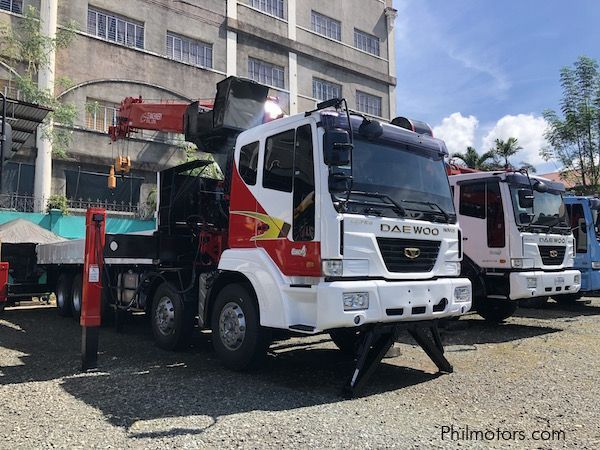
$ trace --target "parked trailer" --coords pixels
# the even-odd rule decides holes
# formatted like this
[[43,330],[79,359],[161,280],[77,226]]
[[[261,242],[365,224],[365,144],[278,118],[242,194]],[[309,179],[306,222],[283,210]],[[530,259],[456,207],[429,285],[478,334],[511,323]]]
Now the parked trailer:
[[[461,254],[459,232],[444,164],[445,143],[432,137],[430,129],[403,119],[384,124],[349,112],[339,98],[320,105],[313,111],[262,123],[268,89],[255,83],[231,77],[219,84],[213,112],[192,104],[181,121],[186,137],[215,155],[215,162],[195,161],[159,172],[157,230],[151,235],[105,235],[104,245],[76,241],[38,247],[38,263],[46,268],[56,288],[59,313],[79,316],[81,309],[82,264],[91,251],[103,269],[92,276],[103,284],[103,301],[118,312],[145,311],[149,316],[154,338],[158,346],[172,350],[185,344],[195,325],[212,330],[214,350],[225,366],[237,371],[258,366],[273,338],[329,333],[337,347],[357,358],[356,366],[345,389],[350,396],[363,385],[402,329],[406,328],[442,372],[451,372],[437,329],[437,321],[467,313],[471,304],[471,285],[468,279],[459,277]],[[144,126],[148,123],[119,115],[113,137]],[[207,176],[211,163],[220,167]],[[154,107],[140,102],[148,113]],[[154,105],[164,111],[168,104]],[[129,102],[124,110],[137,106]]]
[[562,196],[565,190],[562,184],[524,173],[511,171],[483,172],[450,167],[450,182],[454,191],[454,200],[463,234],[464,254],[462,265],[462,274],[470,279],[473,285],[474,309],[488,321],[502,321],[514,313],[520,302],[527,302],[527,306],[539,306],[552,297],[557,300],[577,294],[581,287],[581,273],[574,268],[574,241]]

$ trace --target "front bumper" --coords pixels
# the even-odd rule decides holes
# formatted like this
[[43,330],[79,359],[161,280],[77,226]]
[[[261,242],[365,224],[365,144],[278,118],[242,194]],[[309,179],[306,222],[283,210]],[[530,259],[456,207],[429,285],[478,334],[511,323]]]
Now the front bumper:
[[[370,323],[431,320],[457,316],[468,312],[471,306],[471,295],[467,301],[457,301],[454,296],[456,287],[468,287],[471,292],[471,282],[465,278],[447,278],[445,279],[410,281],[396,281],[374,280],[324,282],[319,284],[316,290],[316,323],[315,332],[335,328],[359,326]],[[354,311],[345,311],[343,305],[343,294],[353,292],[369,292],[369,309]]]
[[[566,270],[557,272],[532,271],[526,272],[512,272],[509,277],[510,283],[510,299],[514,300],[546,296],[577,293],[581,287],[581,273],[577,270]],[[535,287],[528,287],[533,279],[535,279]],[[576,282],[576,276],[579,276],[579,282]]]

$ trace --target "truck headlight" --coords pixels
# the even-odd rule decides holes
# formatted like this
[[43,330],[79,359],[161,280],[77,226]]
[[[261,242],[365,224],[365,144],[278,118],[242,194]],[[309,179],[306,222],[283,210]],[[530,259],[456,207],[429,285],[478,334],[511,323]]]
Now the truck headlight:
[[454,297],[456,302],[467,302],[471,301],[471,290],[470,286],[458,286],[460,287],[455,287],[454,292]]
[[516,269],[531,268],[533,267],[533,259],[525,258],[511,258],[511,267]]
[[580,284],[581,282],[581,276],[580,274],[576,274],[574,277],[574,284]]
[[537,278],[535,277],[527,277],[527,288],[533,289],[537,288]]
[[369,308],[369,292],[350,292],[348,293],[343,293],[343,300],[344,310],[347,311],[364,310]]
[[592,261],[592,269],[600,269],[600,261]]
[[343,260],[322,260],[322,269],[323,275],[331,277],[339,277],[343,275]]
[[460,262],[446,262],[445,265],[445,274],[449,276],[458,276],[460,273]]

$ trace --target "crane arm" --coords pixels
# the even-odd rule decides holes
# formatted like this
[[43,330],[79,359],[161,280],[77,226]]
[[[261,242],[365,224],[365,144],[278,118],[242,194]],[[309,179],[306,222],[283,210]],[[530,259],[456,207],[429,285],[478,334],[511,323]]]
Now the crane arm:
[[[181,133],[185,132],[184,118],[186,110],[190,105],[190,103],[178,101],[164,101],[155,103],[145,102],[140,95],[138,98],[130,97],[125,98],[121,103],[117,113],[116,124],[109,127],[109,134],[112,141],[123,139],[140,130],[150,130],[166,132]],[[212,109],[214,103],[210,102],[200,102],[200,106],[207,109]]]

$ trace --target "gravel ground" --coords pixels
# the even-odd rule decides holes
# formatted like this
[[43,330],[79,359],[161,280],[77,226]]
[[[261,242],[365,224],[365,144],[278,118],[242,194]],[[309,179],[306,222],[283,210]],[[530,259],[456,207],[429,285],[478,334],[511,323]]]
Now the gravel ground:
[[[408,338],[397,344],[401,356],[383,360],[361,399],[342,400],[338,390],[353,367],[325,336],[275,343],[263,370],[250,374],[231,373],[221,367],[210,347],[210,335],[198,333],[190,349],[176,354],[156,349],[143,316],[133,317],[121,335],[110,329],[101,329],[99,372],[80,374],[80,328],[70,319],[59,318],[52,307],[19,307],[6,310],[0,322],[0,448],[171,448],[219,448],[428,447],[600,448],[600,391],[598,379],[600,364],[600,299],[589,304],[566,307],[551,303],[541,310],[522,310],[502,325],[490,326],[473,314],[449,325],[441,334],[455,373],[438,376],[432,363]],[[534,440],[548,436],[554,430],[553,440]],[[456,433],[453,438],[447,433],[451,426]],[[478,432],[488,432],[482,441]]]

